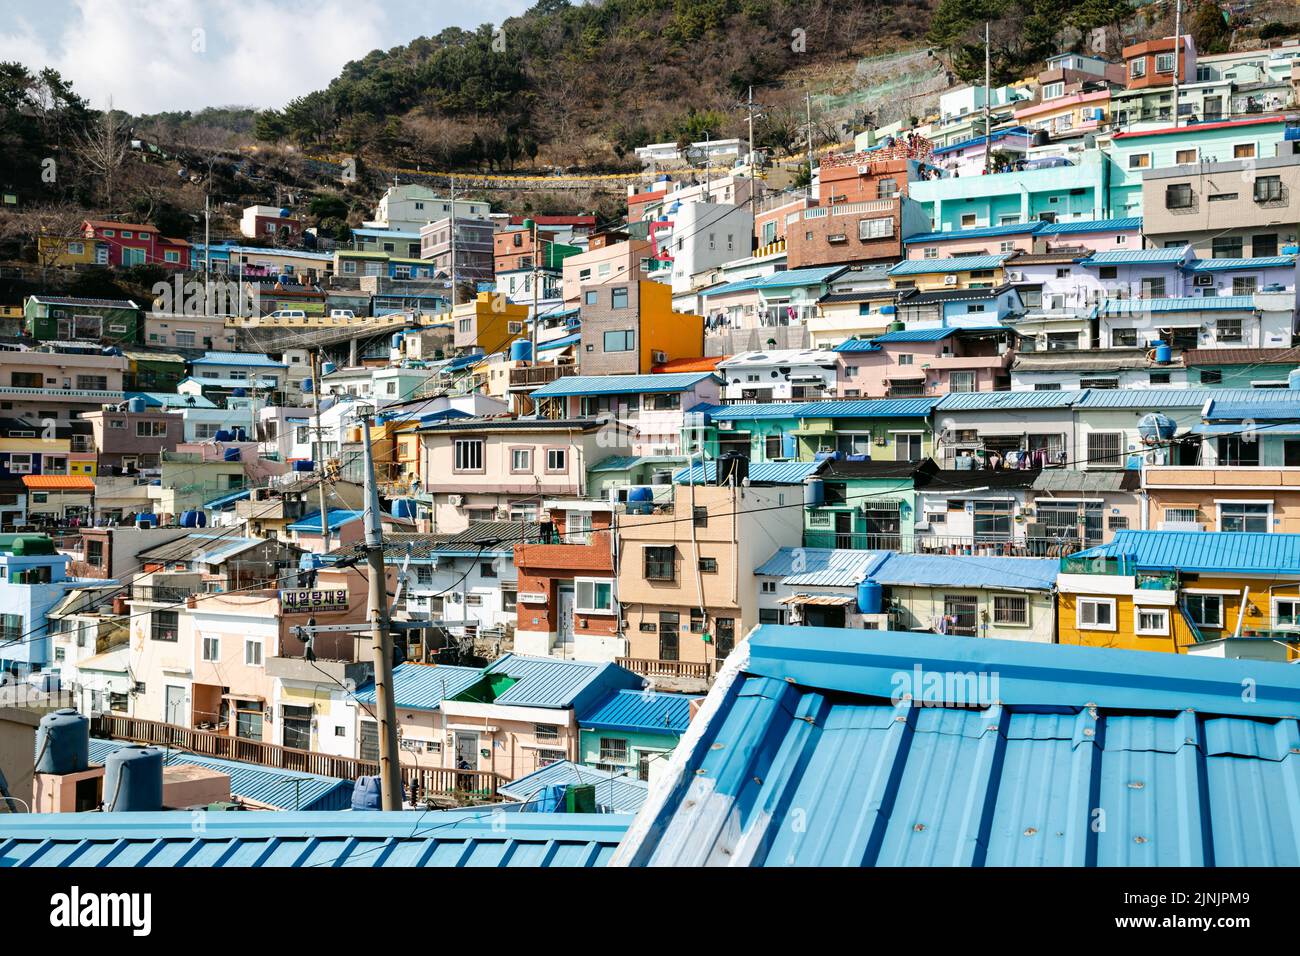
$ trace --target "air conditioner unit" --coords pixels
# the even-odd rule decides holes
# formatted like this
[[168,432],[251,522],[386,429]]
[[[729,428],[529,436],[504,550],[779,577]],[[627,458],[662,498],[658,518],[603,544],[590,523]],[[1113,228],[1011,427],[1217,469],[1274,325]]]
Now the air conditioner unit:
[[666,353],[661,350],[652,350],[652,361],[656,364],[664,364],[667,360]]
[[464,499],[463,495],[457,494],[450,494],[448,497],[448,504],[454,507],[459,507],[463,505]]
[[1006,274],[1006,281],[1013,282],[1023,281],[1023,273],[1019,272],[1014,272],[1008,271]]
[[1208,274],[1199,274],[1194,277],[1193,284],[1197,287],[1213,287],[1214,283],[1214,279],[1212,275]]
[[862,165],[857,167],[857,175],[870,175],[870,165]]
[[499,520],[509,520],[510,516],[510,509],[506,506],[498,506],[496,510],[496,515]]
[[956,285],[958,281],[957,275],[945,275],[944,280],[944,285]]

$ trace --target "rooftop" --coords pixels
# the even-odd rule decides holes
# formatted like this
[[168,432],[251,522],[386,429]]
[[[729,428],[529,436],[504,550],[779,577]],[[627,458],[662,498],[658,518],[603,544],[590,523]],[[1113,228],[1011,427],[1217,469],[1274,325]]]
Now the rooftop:
[[1012,254],[966,256],[942,258],[907,260],[902,261],[889,270],[890,276],[965,272],[979,270],[990,270],[1000,268]]
[[499,787],[497,792],[502,796],[525,804],[525,811],[539,806],[538,795],[552,787],[590,784],[594,786],[594,794],[596,805],[602,813],[635,814],[644,803],[648,794],[648,784],[625,771],[614,772],[594,769],[566,760],[560,760]]
[[1077,553],[1072,559],[1127,556],[1137,568],[1145,570],[1175,570],[1199,573],[1300,575],[1300,534],[1228,532],[1123,530],[1116,532],[1110,543]]
[[679,694],[622,688],[613,691],[577,716],[581,729],[604,729],[634,732],[681,734],[689,725],[691,697]]
[[[819,462],[799,462],[753,462],[748,465],[748,477],[751,483],[760,484],[802,484],[806,478],[818,471],[823,464]],[[675,484],[713,484],[716,480],[716,462],[710,461],[679,470],[672,476]]]
[[715,377],[713,371],[698,371],[678,373],[663,373],[644,375],[622,375],[564,376],[533,391],[533,398],[623,394],[682,392],[687,391],[704,381]]

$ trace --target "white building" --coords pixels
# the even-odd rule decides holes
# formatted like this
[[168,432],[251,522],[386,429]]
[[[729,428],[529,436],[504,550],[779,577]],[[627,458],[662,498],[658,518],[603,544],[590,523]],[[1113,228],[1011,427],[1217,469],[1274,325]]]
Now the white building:
[[670,228],[656,231],[655,237],[658,248],[672,258],[671,283],[674,294],[688,293],[693,287],[693,276],[739,258],[748,258],[752,250],[753,215],[748,208],[705,202],[693,202],[669,207],[666,214],[672,224]]
[[[404,184],[389,187],[377,204],[374,221],[363,223],[364,227],[416,233],[425,225],[436,220],[447,218],[451,215],[452,201],[449,197],[443,196],[426,186],[415,184]],[[458,199],[454,201],[456,218],[488,219],[491,214],[491,205],[485,201]]]
[[743,352],[719,363],[716,371],[725,378],[722,393],[723,400],[737,402],[812,401],[834,396],[837,378],[838,357],[833,351],[816,349]]

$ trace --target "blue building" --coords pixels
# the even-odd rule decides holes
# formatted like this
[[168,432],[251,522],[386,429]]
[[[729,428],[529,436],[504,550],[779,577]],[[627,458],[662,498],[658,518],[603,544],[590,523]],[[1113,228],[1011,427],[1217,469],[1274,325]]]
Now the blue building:
[[56,550],[52,539],[43,535],[0,534],[0,669],[25,668],[40,669],[52,663],[51,635],[48,630],[47,614],[65,597],[67,592],[82,583],[66,574],[69,558]]

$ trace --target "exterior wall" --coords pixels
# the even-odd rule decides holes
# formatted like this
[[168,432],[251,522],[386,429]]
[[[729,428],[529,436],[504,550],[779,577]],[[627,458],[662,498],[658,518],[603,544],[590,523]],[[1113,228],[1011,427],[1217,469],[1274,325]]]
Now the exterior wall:
[[906,246],[906,258],[915,260],[975,255],[1021,252],[1032,252],[1034,239],[1027,226],[1025,233],[966,238],[961,230],[956,230],[949,236],[909,242]]
[[[919,371],[917,378],[925,382],[925,395],[943,395],[950,391],[952,372],[971,372],[974,376],[974,391],[992,391],[1003,381],[1012,356],[1010,351],[998,354],[995,347],[991,347],[988,355],[968,354],[943,355],[935,343],[882,343],[878,352],[851,352],[839,353],[845,373],[841,375],[837,389],[838,398],[850,397],[846,392],[855,391],[854,398],[875,398],[889,396],[892,376],[896,376],[903,369],[915,369]],[[912,365],[899,364],[900,355],[912,356]]]
[[738,258],[748,257],[751,253],[754,218],[749,209],[709,202],[696,202],[684,205],[672,216],[673,228],[667,239],[671,258],[671,288],[674,293],[689,291],[692,286],[692,276]]
[[899,259],[902,254],[902,239],[911,232],[923,231],[926,225],[921,217],[905,215],[908,210],[920,208],[902,198],[886,198],[814,207],[803,210],[798,221],[787,225],[787,257],[790,268]]
[[477,345],[488,355],[508,348],[513,341],[527,337],[528,329],[526,321],[529,311],[529,306],[507,302],[504,298],[484,291],[478,294],[474,301],[458,305],[452,312],[454,327],[453,343],[457,349],[467,349]]
[[[898,614],[891,613],[891,626],[899,630],[930,629],[934,621],[945,613],[945,598],[952,596],[973,597],[976,601],[978,622],[976,636],[997,639],[1044,643],[1054,643],[1056,635],[1056,597],[1051,592],[1018,590],[1012,581],[1008,581],[1009,588],[1005,590],[954,586],[942,587],[907,586],[892,585],[887,588],[887,594]],[[1028,622],[1024,625],[999,624],[994,622],[994,598],[999,595],[1027,596]]]
[[590,285],[623,284],[633,285],[645,277],[642,268],[642,262],[654,256],[654,244],[646,240],[629,240],[604,246],[565,259],[563,269],[563,298],[570,305],[579,304],[581,288]]
[[1001,224],[1005,221],[1028,222],[1046,213],[1055,214],[1058,221],[1107,219],[1103,164],[1099,154],[1085,154],[1079,165],[1012,172],[975,177],[949,177],[912,183],[910,196],[922,205],[931,219],[933,232]]
[[1196,509],[1198,522],[1208,531],[1221,531],[1219,503],[1228,502],[1266,503],[1271,505],[1271,525],[1268,530],[1274,533],[1300,533],[1300,469],[1279,467],[1238,468],[1204,465],[1200,467],[1169,466],[1149,469],[1145,489],[1148,497],[1149,527],[1159,529],[1169,509]]
[[581,729],[578,762],[593,768],[610,766],[610,761],[601,760],[601,738],[611,738],[625,741],[629,758],[618,766],[627,768],[630,777],[636,780],[639,761],[642,756],[647,756],[653,761],[665,761],[679,741],[679,737],[672,734],[661,734],[615,729]]
[[[583,318],[578,355],[579,367],[583,375],[618,374],[648,374],[658,362],[654,353],[662,352],[665,360],[699,357],[704,351],[703,317],[673,312],[671,289],[658,282],[640,281],[626,285],[628,301],[627,308],[613,308],[612,291],[603,285],[595,287],[583,286]],[[631,332],[633,337],[633,349],[606,352],[606,333]],[[588,305],[585,300],[588,293],[594,294],[596,302]]]
[[194,316],[146,311],[143,317],[143,343],[151,346],[233,351],[236,347],[236,330],[232,327],[228,327],[222,315]]

